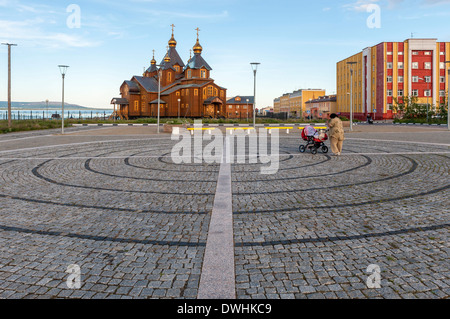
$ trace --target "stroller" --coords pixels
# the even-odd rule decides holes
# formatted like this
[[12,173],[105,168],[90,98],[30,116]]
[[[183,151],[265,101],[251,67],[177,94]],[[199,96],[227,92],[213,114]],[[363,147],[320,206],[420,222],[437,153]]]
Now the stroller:
[[311,128],[304,128],[302,131],[302,139],[308,143],[305,145],[300,145],[299,150],[302,153],[306,152],[307,149],[311,149],[310,150],[313,155],[317,154],[319,148],[322,152],[324,154],[328,153],[329,149],[324,142],[329,139],[327,133],[329,129],[323,128],[319,128],[318,130],[314,129],[314,135],[312,131],[311,133]]

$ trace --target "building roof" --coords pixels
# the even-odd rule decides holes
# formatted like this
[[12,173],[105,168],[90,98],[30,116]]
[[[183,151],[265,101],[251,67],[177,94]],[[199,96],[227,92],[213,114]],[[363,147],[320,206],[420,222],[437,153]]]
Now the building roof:
[[111,104],[122,105],[129,105],[129,101],[125,98],[113,98],[111,102]]
[[150,73],[155,72],[159,71],[158,70],[155,64],[152,64],[147,70],[146,72]]
[[194,54],[194,55],[188,62],[188,63],[185,68],[186,69],[190,68],[191,69],[199,69],[204,68],[210,71],[213,69],[208,65],[208,64],[202,57],[200,54]]
[[331,95],[329,96],[322,96],[317,99],[314,99],[310,101],[306,101],[306,104],[314,103],[327,102],[336,102],[337,100],[337,96],[335,95]]
[[249,104],[253,104],[254,102],[254,97],[252,96],[237,96],[231,99],[227,100],[227,104],[247,104],[247,99],[249,100],[248,103]]
[[135,80],[148,92],[157,92],[158,90],[158,82],[155,77],[150,77],[134,76],[132,80],[134,79]]
[[162,69],[165,70],[171,68],[175,70],[173,67],[176,63],[177,64],[182,68],[186,67],[185,66],[185,65],[178,53],[175,47],[169,47],[168,54],[168,55],[170,58],[170,62],[165,62],[164,58],[161,62]]
[[163,95],[168,95],[181,89],[192,88],[192,87],[197,88],[204,86],[206,84],[189,84],[185,85],[176,85],[173,87],[167,90],[160,94]]
[[131,93],[139,93],[140,91],[139,87],[135,82],[131,81],[124,81],[124,85],[125,84],[128,86],[130,94]]
[[159,100],[158,99],[154,100],[148,103],[151,104],[158,104],[159,101],[159,104],[167,104],[166,102],[160,99]]

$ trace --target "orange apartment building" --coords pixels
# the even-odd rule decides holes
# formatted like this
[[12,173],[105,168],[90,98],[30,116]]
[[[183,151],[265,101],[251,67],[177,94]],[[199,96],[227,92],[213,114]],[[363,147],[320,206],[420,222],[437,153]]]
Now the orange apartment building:
[[[443,102],[448,91],[448,78],[445,61],[450,61],[450,42],[439,42],[435,39],[409,39],[402,42],[384,42],[369,48],[337,63],[337,111],[340,115],[349,117],[351,101],[349,92],[353,92],[353,110],[354,118],[365,120],[367,115],[371,115],[374,119],[392,119],[394,115],[391,108],[397,98],[400,102],[403,96],[417,96],[419,104],[428,104],[433,108],[438,108]],[[353,83],[351,83],[351,70],[353,70]],[[347,63],[352,62],[356,64]]]
[[325,90],[319,89],[301,89],[295,91],[291,93],[287,93],[280,97],[274,99],[273,109],[273,113],[289,113],[291,117],[307,117],[308,115],[306,112],[306,102],[316,99],[326,94]]

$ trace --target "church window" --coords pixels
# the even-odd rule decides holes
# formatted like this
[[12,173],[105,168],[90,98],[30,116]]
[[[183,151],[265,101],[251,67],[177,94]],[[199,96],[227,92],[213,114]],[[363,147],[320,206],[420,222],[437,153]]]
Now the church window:
[[197,96],[198,96],[198,89],[195,89],[194,91],[194,95]]
[[170,71],[168,74],[168,81],[171,81],[172,79],[172,75]]
[[139,107],[139,101],[135,101],[134,103],[134,107],[135,111],[138,111]]
[[201,78],[206,78],[206,70],[201,70]]
[[192,76],[192,71],[189,69],[187,72],[187,77],[189,80]]

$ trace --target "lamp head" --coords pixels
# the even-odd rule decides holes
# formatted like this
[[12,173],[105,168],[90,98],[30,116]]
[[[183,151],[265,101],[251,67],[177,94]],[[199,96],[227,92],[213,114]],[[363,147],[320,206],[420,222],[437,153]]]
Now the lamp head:
[[253,71],[256,72],[258,68],[258,66],[262,63],[252,62],[254,63],[250,63]]
[[63,76],[66,74],[67,70],[69,67],[70,66],[62,65],[57,66],[60,68],[60,71]]

